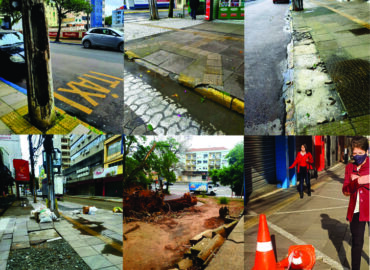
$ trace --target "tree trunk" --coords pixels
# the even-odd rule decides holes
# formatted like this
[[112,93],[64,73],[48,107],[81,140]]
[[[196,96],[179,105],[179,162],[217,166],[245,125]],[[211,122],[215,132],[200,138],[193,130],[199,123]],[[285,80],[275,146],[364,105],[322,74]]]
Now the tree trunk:
[[44,131],[53,125],[55,121],[55,111],[53,91],[53,86],[51,66],[48,32],[48,28],[46,24],[44,1],[42,0],[25,0],[22,5],[23,23],[23,29],[25,53],[27,65],[27,86],[28,108],[30,120],[35,126]]
[[156,0],[148,0],[149,4],[150,14],[151,17],[149,18],[152,20],[159,20],[159,16],[157,7],[157,3]]
[[60,35],[61,29],[62,19],[62,15],[59,11],[58,14],[58,28],[57,35],[55,41],[55,42],[59,42]]
[[168,17],[171,18],[173,18],[173,14],[174,4],[174,0],[170,0],[169,7]]

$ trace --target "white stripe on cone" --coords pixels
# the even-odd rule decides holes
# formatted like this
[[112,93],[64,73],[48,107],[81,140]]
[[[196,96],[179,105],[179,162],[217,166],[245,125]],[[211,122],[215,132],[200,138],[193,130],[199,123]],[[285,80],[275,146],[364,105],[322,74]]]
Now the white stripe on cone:
[[296,265],[302,264],[302,260],[301,257],[295,258],[293,257],[292,263]]
[[267,252],[273,250],[271,241],[269,242],[257,242],[257,246],[256,251],[261,252]]

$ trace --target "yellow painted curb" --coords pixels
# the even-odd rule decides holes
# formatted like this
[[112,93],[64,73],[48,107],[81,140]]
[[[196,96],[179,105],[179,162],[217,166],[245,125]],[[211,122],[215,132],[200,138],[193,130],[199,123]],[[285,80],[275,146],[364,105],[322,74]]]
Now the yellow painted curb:
[[180,74],[178,78],[178,82],[183,85],[188,87],[193,88],[195,87],[195,79],[196,78],[192,77],[186,75]]
[[244,102],[238,99],[234,98],[232,102],[231,110],[232,108],[232,110],[244,115]]
[[140,58],[142,58],[133,52],[133,51],[128,50],[124,52],[125,56],[129,59],[131,60],[137,58],[135,59]]
[[224,94],[219,91],[212,88],[205,88],[201,87],[199,88],[195,88],[194,90],[204,96],[211,100],[212,100],[228,108],[230,108],[230,105],[232,101],[232,97],[228,96]]
[[112,239],[102,235],[95,231],[91,229],[87,226],[81,224],[75,220],[62,214],[60,214],[60,215],[78,228],[83,230],[88,233],[98,238],[115,249],[121,252],[123,251],[123,247],[113,240]]

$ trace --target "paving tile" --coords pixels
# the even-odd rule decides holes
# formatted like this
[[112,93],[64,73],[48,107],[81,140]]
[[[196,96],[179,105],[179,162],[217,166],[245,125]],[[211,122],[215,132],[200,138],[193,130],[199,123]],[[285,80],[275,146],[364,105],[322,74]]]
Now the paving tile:
[[82,257],[87,257],[95,255],[99,254],[98,253],[96,250],[91,247],[87,246],[83,247],[74,247],[74,250]]
[[93,256],[81,258],[89,265],[90,268],[94,269],[98,269],[106,267],[113,266],[111,262],[110,262],[105,258],[101,255],[95,255]]
[[24,242],[18,242],[16,243],[14,242],[11,247],[12,250],[19,249],[29,248],[30,246],[30,242],[28,241]]

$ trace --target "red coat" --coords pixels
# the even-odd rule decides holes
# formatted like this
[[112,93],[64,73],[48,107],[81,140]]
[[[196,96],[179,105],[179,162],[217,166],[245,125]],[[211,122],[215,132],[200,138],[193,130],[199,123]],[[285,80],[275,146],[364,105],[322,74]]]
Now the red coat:
[[362,176],[369,175],[369,157],[367,157],[364,166],[363,164],[358,173],[357,171],[357,165],[351,163],[346,166],[345,171],[345,176],[342,191],[344,193],[350,193],[350,199],[347,214],[347,220],[352,221],[353,214],[356,204],[357,193],[359,192],[359,200],[360,204],[359,209],[359,221],[370,221],[369,218],[369,184],[359,185],[357,179],[352,181],[351,178],[351,174],[356,174]]
[[[311,153],[307,152],[306,153],[306,154],[302,156],[301,153],[302,152],[299,152],[294,162],[289,168],[290,169],[294,168],[297,164],[298,166],[298,172],[299,174],[300,167],[307,167],[307,169],[313,169],[312,165],[313,161],[313,159]],[[308,158],[308,162],[306,161]]]

